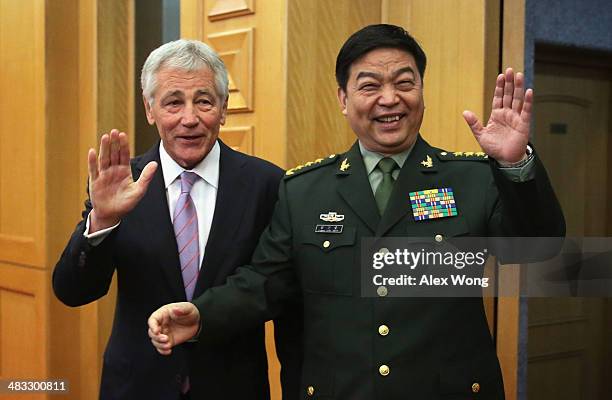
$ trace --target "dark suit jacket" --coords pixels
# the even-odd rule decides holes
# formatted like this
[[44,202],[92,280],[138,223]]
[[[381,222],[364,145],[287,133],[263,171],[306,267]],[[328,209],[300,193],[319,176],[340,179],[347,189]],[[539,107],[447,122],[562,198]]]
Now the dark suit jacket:
[[[190,375],[192,398],[267,399],[269,394],[263,324],[254,325],[243,331],[230,335],[220,335],[215,341],[185,344],[175,348],[171,356],[160,356],[153,347],[147,334],[147,320],[151,313],[161,306],[173,302],[186,301],[176,243],[167,203],[162,171],[158,168],[144,197],[112,233],[97,246],[91,246],[83,236],[85,220],[78,224],[53,273],[53,286],[56,296],[68,306],[80,306],[96,300],[107,294],[113,273],[117,270],[118,288],[115,316],[111,335],[105,352],[100,399],[177,399],[184,376]],[[275,203],[282,170],[268,162],[236,152],[219,141],[221,147],[219,184],[213,221],[194,296],[213,286],[223,284],[236,267],[249,261],[262,231],[268,223]],[[296,385],[300,364],[300,328],[288,317],[289,323],[276,327],[279,353],[283,362],[283,384]],[[135,158],[131,162],[134,179],[138,178],[144,167],[150,161],[160,162],[157,144],[143,155]],[[89,199],[82,214],[85,219],[91,210]]]
[[[520,183],[510,181],[485,157],[457,157],[432,147],[419,137],[396,181],[384,215],[379,215],[357,143],[345,154],[330,157],[290,171],[281,184],[278,204],[269,226],[263,234],[250,266],[239,268],[226,285],[213,288],[194,300],[203,318],[202,337],[221,331],[239,331],[276,315],[285,300],[304,297],[304,357],[300,399],[368,400],[377,399],[480,399],[499,400],[504,398],[501,373],[480,297],[446,298],[393,297],[391,287],[387,297],[364,297],[361,291],[362,268],[361,259],[362,238],[371,237],[423,237],[488,236],[561,236],[565,234],[564,219],[544,169],[536,155],[534,180]],[[418,221],[413,217],[409,192],[446,187],[453,188],[458,216]],[[340,233],[317,232],[316,225],[330,225],[319,217],[331,211],[344,216]],[[223,314],[240,314],[237,320],[224,319]]]

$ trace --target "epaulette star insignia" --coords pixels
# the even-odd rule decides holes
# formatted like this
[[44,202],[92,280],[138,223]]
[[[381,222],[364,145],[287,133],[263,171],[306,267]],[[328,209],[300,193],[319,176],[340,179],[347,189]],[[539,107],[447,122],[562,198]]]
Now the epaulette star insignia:
[[313,161],[310,161],[299,165],[286,171],[285,176],[288,177],[295,176],[296,174],[304,172],[315,169],[320,166],[328,164],[335,161],[337,155],[333,154],[328,157],[324,159],[325,158],[319,158]]
[[474,152],[470,151],[464,152],[459,151],[457,152],[450,152],[442,151],[435,154],[441,161],[488,161],[488,156],[483,152]]

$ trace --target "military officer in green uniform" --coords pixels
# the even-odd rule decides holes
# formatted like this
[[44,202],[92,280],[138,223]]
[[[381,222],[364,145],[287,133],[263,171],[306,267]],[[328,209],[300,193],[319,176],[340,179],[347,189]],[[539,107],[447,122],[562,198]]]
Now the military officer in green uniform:
[[[299,398],[357,400],[390,399],[504,399],[500,369],[480,298],[400,298],[391,296],[391,289],[382,286],[377,289],[378,297],[361,296],[360,263],[361,238],[370,237],[410,236],[443,238],[461,236],[564,236],[565,221],[540,159],[528,144],[533,91],[524,89],[524,76],[509,69],[497,77],[492,113],[485,127],[469,110],[463,114],[483,153],[456,153],[432,147],[418,134],[424,111],[423,86],[426,58],[418,43],[400,27],[382,24],[369,26],[351,35],[337,56],[336,74],[340,107],[358,140],[346,153],[328,156],[287,171],[271,223],[261,238],[250,265],[242,268],[223,286],[212,288],[191,303],[175,303],[161,307],[149,318],[149,335],[160,354],[170,354],[173,346],[197,336],[199,340],[215,340],[276,317],[289,299],[303,299],[304,317],[304,360]],[[453,209],[448,212],[423,213],[411,205],[410,195],[431,189],[452,193]]]

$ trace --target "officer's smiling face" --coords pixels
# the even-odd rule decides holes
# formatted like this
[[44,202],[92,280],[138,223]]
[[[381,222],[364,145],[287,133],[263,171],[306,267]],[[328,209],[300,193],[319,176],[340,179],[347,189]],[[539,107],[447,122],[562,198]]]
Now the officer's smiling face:
[[423,84],[414,57],[403,50],[388,48],[379,48],[367,53],[351,65],[346,90],[338,89],[338,96],[342,110],[355,134],[368,150],[386,154],[394,154],[407,150],[415,142],[422,120],[424,111]]

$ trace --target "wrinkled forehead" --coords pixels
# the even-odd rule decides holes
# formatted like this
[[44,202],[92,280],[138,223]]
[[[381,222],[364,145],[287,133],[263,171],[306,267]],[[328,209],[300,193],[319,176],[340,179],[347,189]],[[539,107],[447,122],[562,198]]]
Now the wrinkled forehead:
[[349,68],[349,80],[355,80],[365,75],[370,75],[371,72],[395,75],[403,73],[412,73],[416,77],[420,77],[415,58],[411,53],[405,50],[397,48],[387,48],[383,47],[370,50],[352,62]]
[[204,67],[193,70],[169,67],[159,68],[155,75],[156,85],[155,94],[161,95],[165,92],[185,92],[202,91],[211,92],[216,95],[215,77],[213,72],[209,67]]

